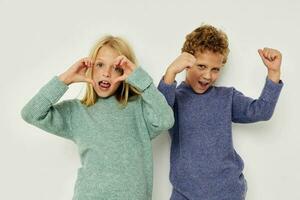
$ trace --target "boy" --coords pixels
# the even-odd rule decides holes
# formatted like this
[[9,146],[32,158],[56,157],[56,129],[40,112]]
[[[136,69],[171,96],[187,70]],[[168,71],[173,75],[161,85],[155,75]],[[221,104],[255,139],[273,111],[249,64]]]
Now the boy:
[[[240,92],[231,87],[215,87],[214,84],[220,74],[220,70],[226,62],[229,51],[227,37],[225,33],[209,25],[202,25],[187,36],[180,56],[168,67],[164,76],[160,82],[158,88],[163,93],[174,112],[175,118],[175,126],[169,131],[172,139],[171,150],[171,159],[170,180],[173,186],[171,200],[244,200],[247,188],[243,173],[243,161],[233,148],[232,137],[232,122],[239,123],[250,123],[270,119],[272,115],[283,84],[280,79],[281,53],[277,50],[266,48],[258,50],[260,56],[268,71],[265,85],[259,98],[255,100],[245,96]],[[176,88],[175,76],[186,69],[186,79]]]

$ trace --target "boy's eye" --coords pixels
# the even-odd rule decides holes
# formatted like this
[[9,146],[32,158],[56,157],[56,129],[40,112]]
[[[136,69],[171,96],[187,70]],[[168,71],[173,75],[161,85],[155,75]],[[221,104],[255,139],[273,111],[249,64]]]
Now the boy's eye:
[[204,65],[198,65],[196,66],[200,69],[205,69],[207,67]]
[[218,68],[214,68],[213,71],[218,72],[221,70]]

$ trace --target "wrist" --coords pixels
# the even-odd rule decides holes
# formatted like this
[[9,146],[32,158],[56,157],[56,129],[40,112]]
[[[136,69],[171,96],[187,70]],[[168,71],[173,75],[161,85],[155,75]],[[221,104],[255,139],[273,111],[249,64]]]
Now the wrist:
[[177,73],[171,70],[173,69],[168,68],[164,76],[164,79],[163,79],[166,84],[172,84],[175,80],[176,74]]
[[268,70],[268,78],[274,82],[277,83],[279,83],[280,79],[280,76],[281,74],[279,70],[278,71]]
[[67,75],[63,73],[64,74],[62,74],[58,76],[59,80],[63,82],[67,85],[70,85],[72,82],[68,79]]

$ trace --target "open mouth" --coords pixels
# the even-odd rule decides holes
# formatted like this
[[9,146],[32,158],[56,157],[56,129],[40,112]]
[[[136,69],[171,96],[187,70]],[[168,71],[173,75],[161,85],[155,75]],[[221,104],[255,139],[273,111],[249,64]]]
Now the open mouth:
[[104,80],[100,81],[98,83],[100,87],[100,88],[105,89],[106,89],[110,88],[111,84],[107,81]]
[[207,88],[209,86],[209,82],[198,81],[198,82],[202,89],[203,88]]

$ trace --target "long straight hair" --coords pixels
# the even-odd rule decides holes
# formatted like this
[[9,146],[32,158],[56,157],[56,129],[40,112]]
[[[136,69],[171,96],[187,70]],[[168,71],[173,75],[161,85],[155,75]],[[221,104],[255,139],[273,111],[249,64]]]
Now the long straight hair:
[[[103,46],[107,46],[115,50],[121,55],[123,55],[127,57],[130,61],[136,65],[137,65],[137,62],[134,54],[131,48],[127,42],[123,39],[119,37],[116,37],[109,35],[102,38],[95,44],[90,53],[91,54],[89,56],[92,60],[94,64],[99,51]],[[121,105],[126,106],[129,100],[140,95],[141,93],[134,87],[124,81],[122,81],[122,82],[114,94]],[[84,105],[89,106],[93,105],[97,102],[98,96],[95,91],[92,85],[93,84],[87,83],[86,87],[86,91],[85,95],[81,101]],[[93,68],[89,68],[86,73],[86,75],[90,78],[92,78],[93,72]]]

